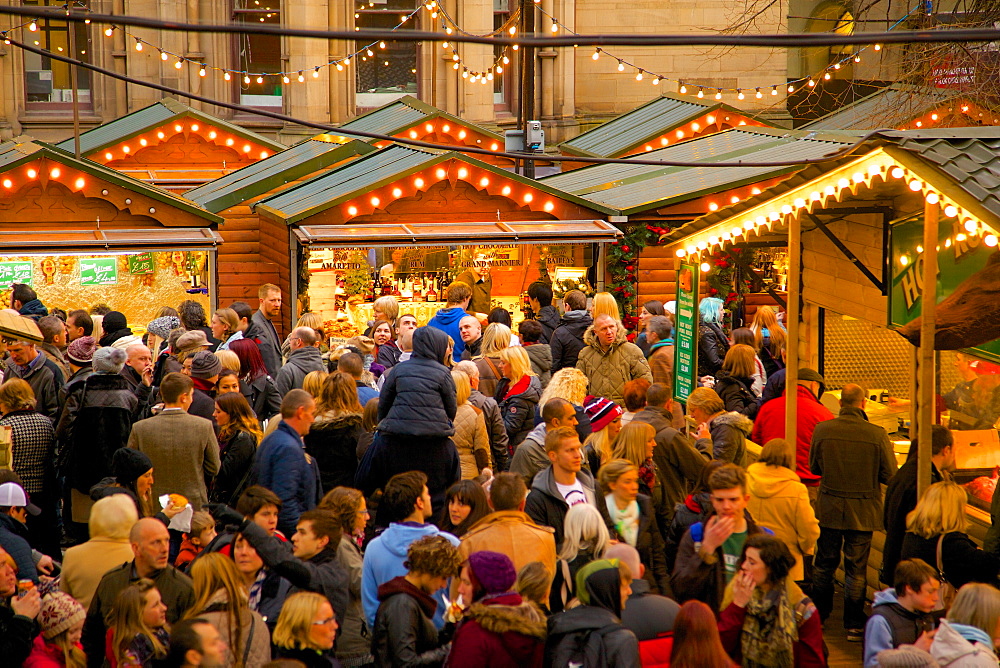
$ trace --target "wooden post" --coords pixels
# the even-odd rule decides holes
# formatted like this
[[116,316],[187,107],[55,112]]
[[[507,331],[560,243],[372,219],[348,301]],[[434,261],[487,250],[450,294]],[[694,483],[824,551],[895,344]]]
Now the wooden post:
[[786,318],[787,341],[786,346],[786,410],[785,439],[795,448],[797,432],[797,394],[799,359],[799,332],[801,285],[801,223],[797,214],[792,214],[789,220],[788,249],[788,260],[789,264]]
[[924,209],[923,268],[923,283],[921,293],[921,324],[918,375],[918,390],[919,396],[917,437],[918,441],[918,498],[930,484],[932,447],[931,430],[935,415],[935,363],[936,309],[938,262],[937,256],[939,205],[927,202]]

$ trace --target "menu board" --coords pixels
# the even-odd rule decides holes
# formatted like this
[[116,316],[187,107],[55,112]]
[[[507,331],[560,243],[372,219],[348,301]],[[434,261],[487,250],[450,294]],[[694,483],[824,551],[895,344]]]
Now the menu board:
[[100,257],[96,258],[82,258],[79,260],[80,272],[80,285],[85,286],[115,285],[118,283],[117,262],[117,257]]
[[697,380],[698,305],[699,267],[695,264],[681,264],[678,271],[676,295],[675,331],[674,398],[679,401],[685,401],[696,386]]
[[33,267],[31,260],[25,261],[8,261],[0,262],[0,287],[8,287],[15,283],[20,283],[30,285],[32,284]]

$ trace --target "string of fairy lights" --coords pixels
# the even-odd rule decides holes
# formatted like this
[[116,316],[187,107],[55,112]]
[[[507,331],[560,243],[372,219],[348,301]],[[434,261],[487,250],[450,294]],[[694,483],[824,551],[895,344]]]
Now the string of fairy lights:
[[[387,46],[386,40],[376,40],[346,55],[322,63],[288,71],[268,72],[220,67],[175,52],[129,31],[125,26],[112,24],[102,31],[109,39],[119,30],[138,53],[147,49],[157,52],[163,62],[173,62],[174,69],[181,70],[187,65],[198,68],[198,74],[205,78],[211,73],[219,75],[227,82],[240,77],[245,86],[254,81],[259,84],[278,79],[285,84],[306,82],[309,78],[318,79],[326,67],[343,71],[355,61],[377,61]],[[595,62],[606,56],[616,61],[618,72],[629,72],[639,82],[648,78],[655,87],[665,83],[675,86],[680,95],[690,94],[699,99],[709,97],[721,102],[725,95],[733,95],[740,102],[751,96],[760,101],[767,95],[777,97],[781,88],[791,95],[801,88],[813,89],[821,81],[828,81],[848,63],[860,63],[866,50],[881,51],[881,44],[862,46],[816,73],[777,84],[768,84],[752,87],[720,87],[694,83],[654,71],[622,56],[611,53],[605,47],[596,47],[591,57]],[[488,84],[507,70],[518,44],[505,46],[488,67],[477,69],[470,67],[459,52],[458,45],[446,38],[456,33],[469,36],[487,37],[505,34],[516,36],[521,9],[512,12],[503,24],[486,33],[475,33],[464,30],[437,0],[424,0],[408,13],[400,14],[399,22],[389,30],[393,32],[406,28],[423,9],[432,21],[439,21],[445,37],[440,46],[449,53],[451,68],[461,72],[461,78],[471,83]],[[533,0],[533,7],[549,21],[548,34],[579,34],[542,7],[539,0]],[[0,33],[0,37],[6,39],[7,32],[19,30],[27,26],[30,32],[38,33],[38,23],[33,19]],[[900,26],[920,9],[919,4],[889,27],[890,31]],[[90,11],[86,4],[74,0],[73,5]],[[362,3],[355,13],[356,20],[365,7]],[[381,57],[383,66],[390,66],[389,58]],[[264,22],[273,15],[266,14],[259,21]],[[265,6],[262,11],[269,12],[271,7]],[[374,7],[375,3],[369,0],[368,7]],[[258,7],[261,0],[253,0]]]

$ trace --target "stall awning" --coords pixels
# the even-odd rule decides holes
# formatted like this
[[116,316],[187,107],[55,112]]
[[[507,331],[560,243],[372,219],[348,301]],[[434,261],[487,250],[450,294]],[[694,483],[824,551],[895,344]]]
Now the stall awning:
[[57,254],[69,254],[73,251],[133,251],[151,249],[177,249],[211,248],[223,243],[221,236],[213,230],[201,228],[165,228],[161,229],[121,229],[70,231],[0,231],[0,253],[27,254],[41,252],[53,252]]
[[623,235],[613,224],[600,220],[563,220],[559,221],[505,221],[450,223],[412,223],[393,225],[382,224],[301,226],[293,229],[297,239],[304,245],[355,247],[361,245],[475,245],[489,243],[551,243],[555,241],[571,243],[612,241]]

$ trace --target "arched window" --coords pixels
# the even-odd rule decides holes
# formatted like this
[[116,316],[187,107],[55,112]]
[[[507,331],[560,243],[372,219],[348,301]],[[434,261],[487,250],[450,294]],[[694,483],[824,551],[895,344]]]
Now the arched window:
[[[858,47],[850,45],[836,45],[830,46],[803,48],[802,53],[803,76],[819,75],[828,68],[832,77],[840,79],[853,79],[853,54]],[[813,33],[828,32],[843,35],[850,35],[854,33],[855,21],[853,14],[841,3],[826,3],[819,6],[807,23],[806,30]],[[840,64],[839,69],[834,69],[835,64]]]

